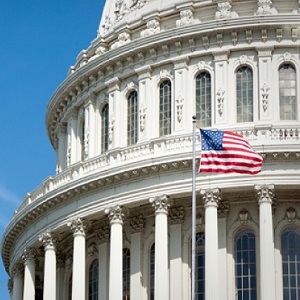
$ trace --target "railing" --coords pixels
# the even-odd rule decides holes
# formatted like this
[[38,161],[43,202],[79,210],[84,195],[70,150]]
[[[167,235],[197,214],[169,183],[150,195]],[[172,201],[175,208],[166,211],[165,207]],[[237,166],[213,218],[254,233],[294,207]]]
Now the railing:
[[[19,212],[28,205],[46,194],[59,188],[70,182],[83,177],[87,177],[92,174],[106,171],[116,167],[123,167],[130,166],[132,163],[139,162],[153,158],[160,158],[169,157],[176,154],[192,152],[192,138],[191,134],[186,134],[181,136],[173,136],[160,138],[147,142],[129,147],[112,150],[103,155],[98,156],[85,161],[74,164],[64,171],[52,177],[47,178],[44,182],[31,193],[27,194],[18,210]],[[300,125],[296,126],[284,126],[258,125],[251,128],[243,128],[239,127],[239,129],[231,128],[229,129],[244,136],[254,148],[263,146],[265,152],[278,151],[282,145],[281,151],[289,151],[287,145],[295,146],[300,152],[300,138],[299,140]],[[199,144],[199,136],[197,135],[196,140]]]

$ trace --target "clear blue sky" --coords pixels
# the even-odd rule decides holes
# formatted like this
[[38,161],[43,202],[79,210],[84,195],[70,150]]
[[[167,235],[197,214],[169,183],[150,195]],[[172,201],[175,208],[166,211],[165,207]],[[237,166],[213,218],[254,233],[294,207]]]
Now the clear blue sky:
[[[0,7],[1,12],[0,25],[0,55],[1,59],[0,74],[0,136],[2,137],[0,151],[1,162],[0,169],[0,232],[1,238],[5,228],[12,218],[13,212],[18,208],[27,192],[31,192],[49,176],[55,174],[55,153],[48,139],[45,126],[45,116],[47,103],[58,86],[66,77],[70,66],[75,64],[76,57],[82,49],[87,49],[91,42],[96,36],[105,0],[53,0],[49,1],[33,0],[12,0],[1,2]],[[7,287],[8,276],[5,272],[1,258],[0,269],[0,300],[9,300],[9,293]]]

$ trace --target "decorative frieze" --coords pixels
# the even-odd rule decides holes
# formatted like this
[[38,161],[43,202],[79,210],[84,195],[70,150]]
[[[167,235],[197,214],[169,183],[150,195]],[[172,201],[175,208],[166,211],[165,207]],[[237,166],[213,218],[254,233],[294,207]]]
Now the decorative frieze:
[[160,195],[162,196],[152,197],[149,200],[149,201],[152,205],[155,211],[155,213],[159,213],[163,212],[164,213],[168,213],[170,207],[172,203],[172,201],[169,196],[165,195]]
[[140,215],[132,218],[129,223],[130,228],[131,232],[132,233],[136,233],[143,232],[145,225],[145,220],[143,216],[144,215]]
[[169,221],[170,225],[181,224],[184,222],[185,211],[183,207],[171,207],[169,211]]

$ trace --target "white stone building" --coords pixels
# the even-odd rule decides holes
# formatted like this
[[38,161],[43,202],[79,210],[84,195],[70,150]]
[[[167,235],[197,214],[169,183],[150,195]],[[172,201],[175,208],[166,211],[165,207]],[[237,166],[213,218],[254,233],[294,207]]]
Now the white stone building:
[[[2,242],[2,259],[10,276],[9,287],[12,299],[103,300],[182,300],[191,299],[191,206],[192,184],[192,116],[197,115],[197,126],[241,133],[264,158],[262,172],[255,176],[234,174],[196,174],[197,225],[196,280],[196,299],[215,300],[300,300],[300,97],[300,4],[298,0],[205,0],[106,0],[97,36],[88,48],[78,55],[76,63],[50,100],[46,115],[48,136],[57,155],[57,172],[26,196],[5,231]],[[199,158],[200,149],[198,145],[196,151]]]

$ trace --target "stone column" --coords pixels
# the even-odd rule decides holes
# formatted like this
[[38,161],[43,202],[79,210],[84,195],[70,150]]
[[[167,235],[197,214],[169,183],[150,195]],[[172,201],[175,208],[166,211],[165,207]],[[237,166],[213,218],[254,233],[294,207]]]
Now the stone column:
[[73,232],[74,239],[73,244],[73,257],[72,290],[72,300],[80,300],[85,299],[85,289],[86,277],[85,279],[86,271],[85,265],[86,253],[86,239],[85,232],[87,228],[88,224],[86,220],[79,218],[76,219],[67,224]]
[[274,249],[273,224],[272,210],[272,206],[273,200],[275,196],[274,191],[274,185],[263,185],[261,186],[257,185],[253,188],[255,188],[259,206],[259,217],[260,239],[260,299],[275,299],[275,282]]
[[45,254],[44,267],[44,277],[43,298],[45,300],[55,300],[56,298],[56,246],[58,239],[58,238],[55,234],[47,232],[43,234],[40,240],[43,244]]
[[66,160],[67,150],[67,128],[66,124],[61,124],[59,127],[58,140],[57,159],[57,168],[56,173],[59,173],[65,170],[67,166]]
[[91,158],[95,156],[95,143],[96,139],[95,130],[95,112],[96,94],[91,94],[93,95],[89,95],[89,99],[86,105],[85,106],[85,129],[84,144],[86,159]]
[[169,274],[168,265],[169,262],[168,257],[168,212],[171,202],[168,196],[164,195],[156,197],[150,198],[149,200],[155,210],[155,283],[154,287],[155,291],[155,300],[169,300],[169,279],[168,272]]
[[227,201],[220,201],[217,213],[218,213],[218,267],[219,265],[218,270],[219,277],[218,275],[219,285],[219,295],[223,295],[222,296],[223,299],[227,299],[227,243],[227,239],[226,224],[229,207],[229,202]]
[[59,253],[58,253],[56,257],[57,270],[56,283],[56,294],[57,300],[63,300],[64,290],[64,283],[65,267],[66,265],[65,260],[65,256]]
[[9,291],[10,297],[10,299],[13,299],[13,279],[11,278],[9,278],[7,283],[7,287]]
[[184,221],[184,209],[181,207],[175,207],[170,209],[169,215],[170,233],[170,243],[169,247],[170,259],[170,299],[175,300],[179,300],[183,299],[182,282],[182,224]]
[[77,126],[78,112],[79,111],[74,109],[71,114],[71,117],[68,123],[68,137],[67,156],[67,167],[77,162],[77,154],[76,156],[77,150]]
[[23,284],[24,276],[23,278],[24,270],[24,265],[20,263],[17,263],[14,267],[12,271],[13,284],[12,295],[11,299],[13,300],[17,300],[22,299],[23,293]]
[[131,245],[130,252],[131,250],[130,269],[130,300],[138,300],[142,299],[142,287],[143,289],[142,280],[142,272],[141,274],[142,266],[142,256],[141,249],[142,245],[141,236],[143,232],[145,223],[144,217],[141,215],[131,219],[129,224],[131,231]]
[[122,266],[123,244],[123,231],[122,233],[124,217],[125,219],[126,210],[124,207],[117,205],[117,206],[106,209],[105,212],[108,216],[111,226],[111,233],[110,256],[109,284],[109,299],[118,300],[123,300],[123,289],[122,280],[123,270]]
[[35,248],[28,248],[30,249],[25,249],[25,250],[22,257],[24,262],[24,283],[23,296],[23,300],[34,300],[35,298],[35,263],[37,252]]
[[100,228],[98,232],[99,246],[98,245],[99,274],[99,284],[98,289],[99,293],[98,298],[101,300],[108,300],[109,292],[109,260],[110,262],[109,256],[110,234],[110,230],[109,226],[105,226],[101,228]]
[[219,189],[207,190],[202,190],[201,193],[203,197],[205,210],[205,300],[212,300],[219,299],[219,295],[218,293],[219,289],[218,276],[219,278],[218,267],[218,230],[217,213],[217,209],[219,201],[219,196],[220,192]]

